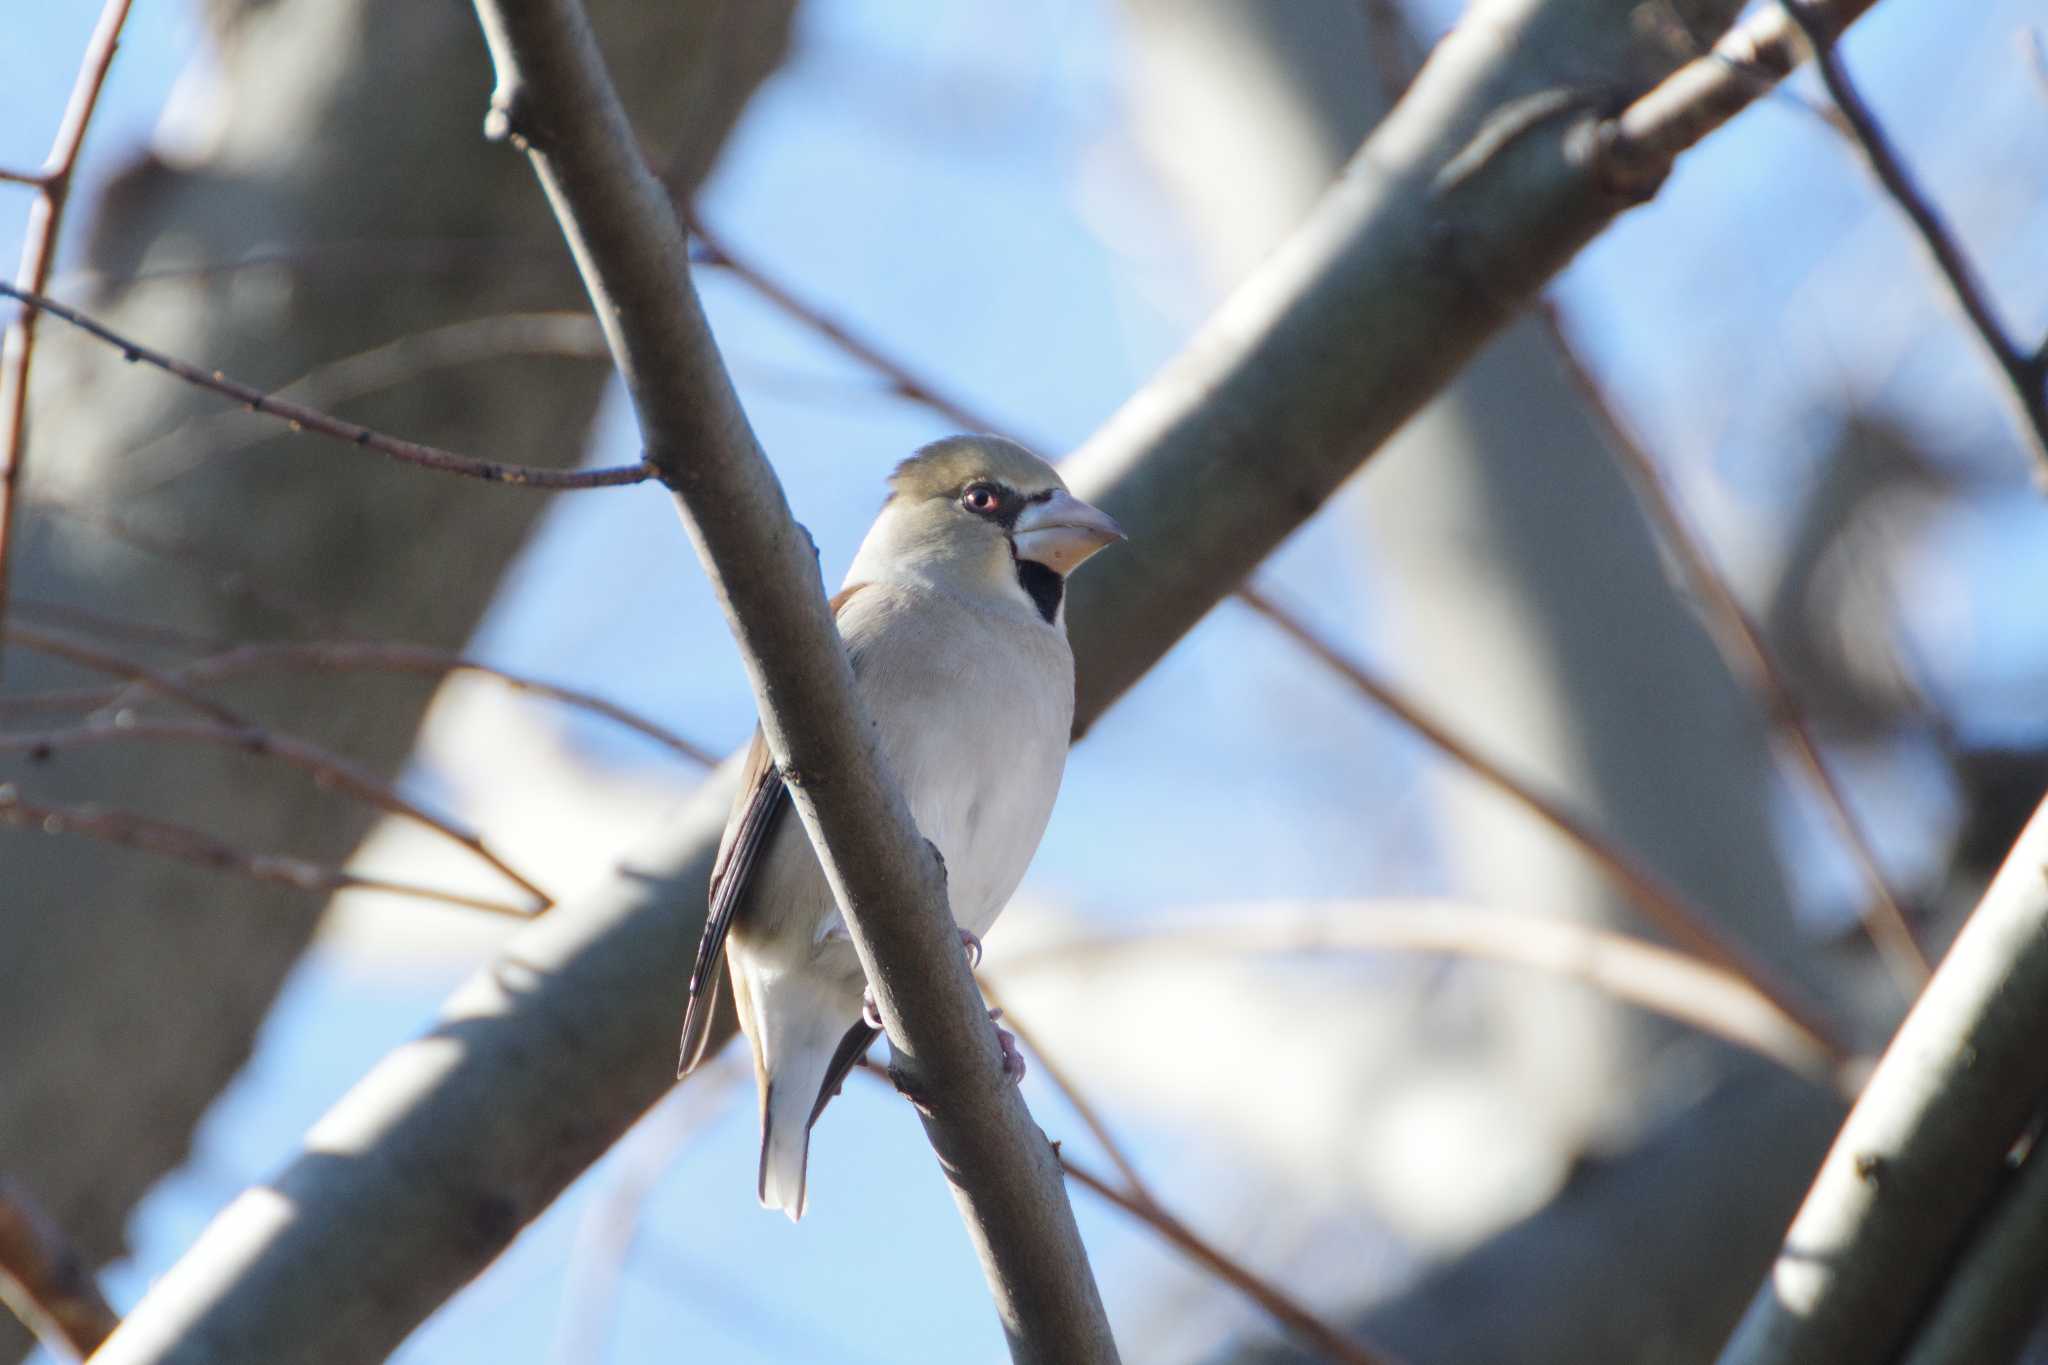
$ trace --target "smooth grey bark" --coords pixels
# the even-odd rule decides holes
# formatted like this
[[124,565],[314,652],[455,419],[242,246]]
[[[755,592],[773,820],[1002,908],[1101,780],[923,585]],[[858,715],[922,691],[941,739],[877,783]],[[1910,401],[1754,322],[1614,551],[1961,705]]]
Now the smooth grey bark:
[[[60,292],[168,350],[271,384],[432,325],[501,313],[587,306],[526,167],[480,137],[489,70],[473,20],[460,8],[385,0],[282,0],[211,7],[219,80],[197,103],[213,129],[171,164],[149,157],[125,169],[102,196],[86,260],[60,260]],[[157,441],[184,419],[225,405],[122,365],[118,354],[50,327],[38,352],[29,441],[30,498],[14,608],[25,619],[62,602],[227,641],[339,630],[452,647],[463,643],[546,500],[413,471],[275,435],[244,451],[207,459],[214,445]],[[0,902],[0,1037],[8,1040],[0,1106],[0,1160],[97,1259],[114,1255],[128,1206],[185,1153],[193,1122],[247,1056],[254,1033],[323,908],[315,898],[211,875],[122,848],[7,830]],[[117,748],[6,767],[25,795],[109,803],[203,824],[250,848],[343,861],[373,816],[289,770],[207,751]],[[645,134],[692,182],[706,170],[747,95],[781,56],[793,1],[727,0],[679,7],[608,3],[602,17]],[[432,372],[347,407],[359,419],[430,441],[547,464],[574,463],[607,375],[601,366],[514,355]],[[318,739],[388,776],[403,762],[430,691],[412,680],[333,687],[285,674],[220,690],[243,713]],[[49,504],[54,499],[186,548],[182,562],[152,556]],[[6,652],[8,694],[81,680],[15,645]],[[124,275],[219,266],[273,251],[293,258],[286,266],[126,281]],[[84,265],[100,276],[92,295],[61,281]],[[0,1359],[26,1342],[0,1325]]]
[[1894,1359],[1910,1344],[1912,1328],[2009,1174],[2008,1155],[2028,1136],[2048,1085],[2048,941],[2048,802],[2035,814],[1882,1058],[1821,1167],[1774,1264],[1721,1356],[1721,1365],[1790,1365],[1819,1360],[1853,1362]]
[[[1680,61],[1632,23],[1626,0],[1498,0],[1447,45],[1310,220],[1160,377],[1147,386],[1065,467],[1076,490],[1119,518],[1136,546],[1172,546],[1172,553],[1118,554],[1076,581],[1071,607],[1079,680],[1076,729],[1084,729],[1261,558],[1304,521],[1377,444],[1515,313],[1533,289],[1644,188],[1618,192],[1607,177],[1590,81],[1639,87]],[[266,1351],[290,1359],[367,1359],[388,1349],[485,1264],[666,1088],[690,949],[704,912],[704,881],[728,793],[715,786],[596,893],[522,933],[499,963],[457,993],[435,1032],[389,1056],[309,1134],[304,1152],[274,1181],[239,1198],[156,1287],[102,1353],[105,1364]],[[1502,142],[1497,120],[1533,95],[1555,112]]]
[[[1761,715],[1721,665],[1693,613],[1673,589],[1637,508],[1537,324],[1516,322],[1393,440],[1344,505],[1370,533],[1398,677],[1429,680],[1418,695],[1459,733],[1556,794],[1811,986],[1817,979],[1796,932],[1766,818],[1772,766]],[[1388,55],[1362,4],[1262,4],[1255,0],[1131,0],[1143,60],[1138,123],[1146,146],[1187,209],[1219,282],[1235,282],[1304,214],[1385,105],[1378,92]],[[1533,1183],[1557,1182],[1585,1150],[1649,1121],[1642,1069],[1670,1030],[1613,1001],[1539,980],[1470,972],[1434,991],[1430,1012],[1383,1040],[1387,1055],[1418,1059],[1400,1070],[1356,1060],[1383,1078],[1370,1102],[1390,1110],[1403,1105],[1402,1075],[1427,1091],[1435,1113],[1449,1084],[1513,1121],[1511,1133],[1468,1123],[1438,1134],[1444,1190],[1413,1170],[1366,1179],[1366,1187],[1405,1191],[1392,1220],[1408,1236],[1439,1251],[1471,1235],[1481,1188],[1498,1189],[1496,1220],[1512,1217]],[[1445,770],[1431,781],[1455,881],[1487,903],[1637,929],[1642,919],[1578,852],[1465,774]],[[1143,1041],[1077,1036],[1061,1040],[1061,1055]]]
[[920,834],[855,687],[808,534],[798,526],[738,399],[694,288],[681,221],[645,161],[578,0],[476,0],[497,76],[490,127],[525,150],[567,237],[635,408],[648,462],[672,494],[748,669],[766,743],[830,885],[890,1042],[893,1070],[916,1106],[976,1249],[1014,1361],[1114,1365],[1119,1356],[1068,1198],[1057,1154],[1035,1123],[1002,1063],[993,1027],[960,945],[939,852]]

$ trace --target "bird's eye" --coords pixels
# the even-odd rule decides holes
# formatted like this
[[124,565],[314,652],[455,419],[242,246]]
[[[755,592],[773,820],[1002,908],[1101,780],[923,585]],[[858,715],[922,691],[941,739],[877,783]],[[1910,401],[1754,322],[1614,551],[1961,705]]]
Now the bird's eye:
[[995,513],[1001,505],[1001,493],[994,485],[978,483],[969,486],[961,495],[961,505],[970,512],[979,515],[989,515]]

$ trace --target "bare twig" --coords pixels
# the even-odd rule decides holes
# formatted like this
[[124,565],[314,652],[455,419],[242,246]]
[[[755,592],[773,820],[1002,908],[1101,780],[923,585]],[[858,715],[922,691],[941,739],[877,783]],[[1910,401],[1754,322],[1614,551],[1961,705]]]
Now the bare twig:
[[0,784],[0,824],[54,835],[71,834],[140,850],[214,871],[285,886],[324,896],[348,889],[385,892],[524,919],[532,917],[529,910],[501,902],[380,878],[364,876],[290,855],[252,852],[190,827],[120,809],[34,802],[19,796],[13,784]]
[[[587,313],[557,311],[484,316],[417,331],[373,347],[327,361],[272,392],[272,400],[285,399],[330,411],[354,399],[409,383],[427,382],[433,372],[519,355],[609,361],[600,327]],[[122,495],[130,499],[142,497],[198,467],[273,438],[274,423],[245,421],[246,413],[231,410],[190,417],[130,453],[128,459],[143,473],[123,482]],[[183,459],[163,458],[180,447],[196,452]]]
[[2032,349],[2017,343],[2000,319],[1989,292],[1955,234],[1913,175],[1851,78],[1835,42],[1845,22],[1833,9],[1810,0],[1782,0],[1785,11],[1809,39],[1823,82],[1850,127],[1880,185],[1906,215],[1942,275],[1954,299],[2007,382],[2021,426],[2037,461],[2036,479],[2048,486],[2048,347]]
[[1448,903],[1372,902],[1318,907],[1289,915],[1283,907],[1260,906],[1230,913],[1177,917],[1128,932],[1081,935],[1006,955],[997,971],[1000,982],[1110,955],[1130,954],[1145,961],[1181,953],[1311,955],[1318,959],[1340,952],[1445,954],[1520,966],[1575,979],[1614,997],[1740,1046],[1814,1082],[1852,1094],[1862,1077],[1859,1063],[1840,1059],[1827,1043],[1727,968],[1653,943],[1574,922]]
[[[449,650],[397,642],[343,640],[267,642],[248,645],[159,671],[161,676],[182,684],[211,683],[272,668],[320,673],[377,672],[437,677],[454,672],[470,672],[525,692],[586,711],[629,729],[699,765],[709,767],[717,762],[717,755],[639,713],[590,692],[548,682],[478,661]],[[0,698],[0,712],[83,711],[118,705],[133,692],[133,687],[77,688]]]
[[211,372],[140,344],[78,311],[26,289],[0,283],[0,295],[12,297],[60,319],[121,351],[124,360],[145,363],[191,385],[224,395],[245,405],[250,411],[272,416],[289,424],[293,430],[309,430],[408,464],[492,483],[550,491],[624,486],[646,482],[656,475],[647,463],[594,469],[572,470],[489,461],[393,436],[268,393],[216,371]]
[[[1795,22],[1778,6],[1770,6],[1727,30],[1709,51],[1679,69],[1598,128],[1595,169],[1621,194],[1637,194],[1653,189],[1668,171],[1674,157],[1778,86],[1806,57],[1807,45]],[[1875,0],[1831,0],[1826,7],[1838,28],[1844,28],[1869,9]]]
[[504,861],[478,834],[406,798],[386,782],[354,762],[309,742],[247,723],[227,724],[211,720],[140,718],[122,713],[109,720],[65,729],[32,733],[0,733],[0,753],[21,753],[37,763],[49,760],[69,749],[138,742],[198,743],[277,760],[308,774],[319,787],[330,788],[382,812],[417,823],[469,851],[536,901],[535,914],[553,903],[550,896]]
[[1274,610],[1264,593],[1247,585],[1239,587],[1238,597],[1372,702],[1390,712],[1437,750],[1522,805],[1584,852],[1662,932],[1687,951],[1724,967],[1752,985],[1781,1012],[1823,1042],[1836,1061],[1850,1055],[1833,1026],[1771,970],[1718,930],[1711,918],[1636,859],[1551,798],[1534,790],[1435,721],[1404,695],[1354,661],[1298,619]]
[[196,712],[230,728],[247,726],[249,721],[163,670],[74,638],[15,623],[0,624],[0,639],[103,673],[128,679],[131,683],[180,702]]
[[[1276,1285],[1259,1276],[1229,1254],[1202,1239],[1148,1194],[1130,1188],[1120,1189],[1072,1160],[1057,1141],[1054,1146],[1063,1175],[1107,1200],[1190,1257],[1205,1270],[1248,1296],[1279,1325],[1330,1360],[1353,1365],[1400,1365],[1393,1357],[1371,1350],[1325,1322]],[[865,1075],[900,1094],[900,1089],[888,1070],[865,1058],[855,1064]]]
[[34,298],[47,284],[79,155],[130,8],[130,0],[107,0],[90,38],[74,87],[44,167],[33,181],[39,189],[30,213],[13,297],[24,303],[7,331],[0,367],[0,618],[4,618],[20,471],[26,456],[27,396],[36,335],[37,313]]
[[700,249],[700,259],[707,265],[723,270],[779,310],[885,380],[894,395],[927,408],[968,431],[1008,434],[1008,429],[937,386],[913,368],[832,315],[815,301],[806,299],[745,256],[738,255],[723,237],[713,232],[688,205],[678,204]]
[[1143,1223],[1201,1267],[1246,1295],[1279,1324],[1324,1359],[1352,1365],[1398,1365],[1394,1358],[1381,1350],[1369,1348],[1322,1320],[1277,1286],[1249,1270],[1156,1203],[1119,1190],[1062,1152],[1059,1162],[1068,1177]]
[[2048,801],[2034,815],[1884,1055],[1833,1145],[1769,1273],[1720,1359],[1722,1365],[1792,1365],[1796,1362],[1890,1360],[1899,1357],[1931,1291],[1952,1265],[2008,1171],[2008,1158],[2048,1092],[2048,977]]
[[1655,461],[1617,410],[1581,355],[1572,329],[1553,303],[1539,309],[1570,381],[1577,388],[1662,540],[1706,610],[1711,634],[1732,674],[1756,696],[1779,739],[1805,773],[1867,885],[1868,897],[1861,906],[1861,921],[1906,1001],[1923,989],[1931,970],[1868,835],[1851,808],[1846,793],[1824,755],[1801,706],[1756,625],[1715,564],[1701,537],[1690,526]]
[[118,1325],[119,1318],[103,1296],[88,1264],[58,1226],[16,1181],[0,1175],[0,1297],[48,1347],[82,1360],[90,1356]]
[[[71,603],[23,597],[15,594],[10,605],[13,612],[113,640],[133,644],[189,651],[224,648],[223,637],[203,634],[177,627],[153,622],[145,622]],[[4,706],[6,698],[0,696],[0,706]]]

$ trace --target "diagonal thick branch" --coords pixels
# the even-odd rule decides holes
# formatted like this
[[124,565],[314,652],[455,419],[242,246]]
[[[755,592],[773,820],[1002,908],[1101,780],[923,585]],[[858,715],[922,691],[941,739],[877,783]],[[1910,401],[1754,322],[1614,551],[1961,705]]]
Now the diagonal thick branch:
[[1904,1353],[1914,1324],[2009,1175],[2008,1157],[2026,1137],[2048,1085],[2048,1052],[2039,1045],[2048,1028],[2048,802],[2035,814],[1886,1052],[1840,1132],[1784,1241],[1782,1251],[1720,1359],[1722,1365],[1793,1365],[1797,1362],[1892,1360]]
[[[1069,611],[1078,669],[1077,730],[1087,727],[1337,488],[1592,237],[1653,188],[1675,155],[1732,116],[1769,81],[1717,79],[1721,61],[1666,49],[1633,21],[1636,0],[1480,0],[1321,205],[1177,359],[1063,467],[1070,483],[1132,531],[1130,549],[1077,578]],[[577,902],[527,928],[500,959],[451,998],[436,1029],[382,1061],[308,1136],[303,1153],[273,1180],[234,1203],[128,1317],[98,1363],[253,1358],[335,1363],[381,1358],[500,1251],[671,1086],[671,1058],[648,1042],[674,1029],[734,775],[727,767],[674,822]],[[1572,95],[1507,138],[1480,139],[1505,110],[1545,91]],[[1648,88],[1618,119],[1602,118],[1616,88]],[[1732,22],[1737,0],[1713,0],[1699,17]],[[1842,0],[1844,20],[1867,9],[1867,0]]]
[[982,1262],[1013,1357],[1021,1361],[1114,1361],[1116,1350],[1053,1151],[1004,1073],[994,1032],[958,946],[941,862],[917,830],[885,764],[833,624],[809,536],[798,527],[738,401],[690,281],[687,243],[665,192],[649,173],[578,0],[477,0],[497,79],[487,131],[525,149],[564,230],[638,415],[647,460],[673,494],[704,569],[719,595],[752,683],[766,739],[822,864],[875,997],[907,1089],[930,1099],[918,1108]]

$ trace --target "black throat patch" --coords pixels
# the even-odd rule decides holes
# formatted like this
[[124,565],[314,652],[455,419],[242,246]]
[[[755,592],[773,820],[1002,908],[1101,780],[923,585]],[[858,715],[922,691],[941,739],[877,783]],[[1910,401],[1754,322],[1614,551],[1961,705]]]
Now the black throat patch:
[[1055,622],[1064,594],[1064,577],[1043,564],[1018,558],[1015,563],[1018,581],[1048,625]]

